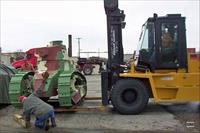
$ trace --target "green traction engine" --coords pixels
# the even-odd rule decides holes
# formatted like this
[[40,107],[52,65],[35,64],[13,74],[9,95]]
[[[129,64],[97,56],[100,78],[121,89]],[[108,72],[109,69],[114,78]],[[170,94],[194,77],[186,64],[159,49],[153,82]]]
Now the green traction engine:
[[53,99],[57,99],[59,103],[59,106],[70,107],[77,104],[82,101],[86,95],[87,91],[87,86],[86,79],[80,72],[76,71],[72,60],[67,56],[66,47],[59,42],[55,42],[50,45],[50,46],[38,48],[35,48],[35,56],[37,57],[38,65],[37,64],[38,70],[34,72],[32,71],[20,71],[14,76],[12,78],[10,82],[9,89],[9,94],[11,102],[15,107],[20,106],[20,103],[18,101],[18,97],[21,95],[29,96],[32,92],[37,90],[41,85],[43,81],[42,74],[42,73],[47,72],[48,72],[49,76],[45,84],[45,87],[42,88],[41,99],[45,100],[45,101]]

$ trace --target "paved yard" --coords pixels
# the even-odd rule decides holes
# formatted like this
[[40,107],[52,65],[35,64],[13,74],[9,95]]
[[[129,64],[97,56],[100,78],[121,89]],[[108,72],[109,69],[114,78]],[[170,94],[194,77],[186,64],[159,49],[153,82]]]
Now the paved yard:
[[[70,132],[85,133],[83,132],[92,133],[114,133],[123,132],[125,133],[134,131],[135,132],[158,132],[198,132],[200,128],[199,127],[200,124],[199,121],[200,118],[199,113],[198,103],[193,103],[181,105],[158,105],[154,103],[150,100],[149,104],[145,111],[138,115],[121,115],[113,111],[112,107],[108,108],[107,112],[94,112],[96,111],[88,112],[64,113],[56,113],[56,119],[58,127],[54,129],[51,129],[47,132],[65,132],[72,133]],[[17,109],[10,105],[6,106],[0,108],[0,132],[16,132],[20,133],[29,132],[44,132],[40,130],[33,127],[33,126],[29,129],[25,129],[21,128],[18,124],[13,121],[13,113],[19,113],[22,111],[19,109]],[[87,76],[88,86],[88,97],[97,96],[101,96],[100,75],[94,75],[92,76]],[[86,101],[85,105],[96,106],[101,105],[101,101]],[[32,123],[34,122],[34,118],[32,118]]]

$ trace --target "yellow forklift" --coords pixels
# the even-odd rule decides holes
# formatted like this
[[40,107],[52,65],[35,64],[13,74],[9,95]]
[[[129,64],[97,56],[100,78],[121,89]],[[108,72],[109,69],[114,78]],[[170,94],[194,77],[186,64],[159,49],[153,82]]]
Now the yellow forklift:
[[107,17],[107,27],[108,49],[108,56],[107,69],[101,74],[102,86],[102,101],[103,105],[107,105],[111,103],[118,112],[122,114],[136,114],[142,112],[148,103],[149,98],[153,98],[155,102],[159,103],[164,102],[183,102],[200,101],[200,58],[199,54],[188,52],[186,42],[185,17],[182,17],[181,14],[170,14],[160,17],[156,14],[146,20],[142,27],[142,31],[140,36],[138,49],[134,57],[134,62],[131,62],[129,69],[124,67],[122,37],[122,30],[125,26],[125,21],[124,23],[125,16],[124,12],[118,8],[118,0],[104,0],[104,6]]

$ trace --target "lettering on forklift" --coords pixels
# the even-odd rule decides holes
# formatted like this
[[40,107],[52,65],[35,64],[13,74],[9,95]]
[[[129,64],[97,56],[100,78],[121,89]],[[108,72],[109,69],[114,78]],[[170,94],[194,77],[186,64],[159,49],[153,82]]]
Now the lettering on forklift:
[[174,78],[172,77],[162,77],[164,78],[160,78],[160,80],[164,80],[169,81],[170,80],[174,80]]
[[112,51],[111,49],[112,53],[112,57],[113,59],[116,54],[117,52],[118,54],[118,50],[116,46],[117,46],[117,43],[115,35],[115,31],[112,25],[111,28],[111,47]]

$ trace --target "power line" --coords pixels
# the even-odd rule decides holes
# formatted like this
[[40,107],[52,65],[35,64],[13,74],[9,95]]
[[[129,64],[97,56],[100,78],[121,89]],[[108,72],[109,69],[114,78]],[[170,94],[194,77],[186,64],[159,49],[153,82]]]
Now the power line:
[[106,52],[101,52],[97,51],[99,52],[93,51],[84,51],[79,53],[109,53],[105,51]]

